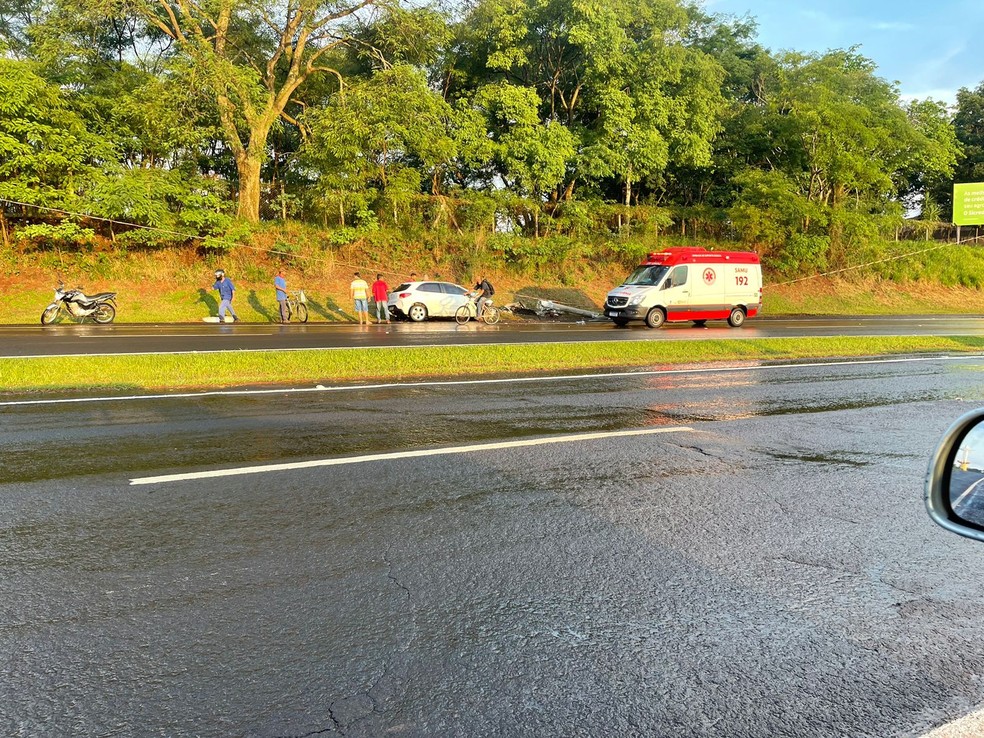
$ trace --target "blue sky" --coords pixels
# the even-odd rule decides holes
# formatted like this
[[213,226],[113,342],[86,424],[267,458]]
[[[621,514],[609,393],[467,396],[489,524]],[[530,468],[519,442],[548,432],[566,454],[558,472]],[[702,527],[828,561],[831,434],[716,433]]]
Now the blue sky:
[[977,88],[984,78],[984,0],[943,0],[916,2],[909,0],[857,0],[850,2],[843,0],[705,0],[704,7],[709,12],[740,16],[749,15],[758,22],[758,42],[773,51],[790,50],[810,52],[858,45],[860,53],[876,62],[879,76],[898,84],[904,98],[932,98],[954,104],[956,92],[960,87]]

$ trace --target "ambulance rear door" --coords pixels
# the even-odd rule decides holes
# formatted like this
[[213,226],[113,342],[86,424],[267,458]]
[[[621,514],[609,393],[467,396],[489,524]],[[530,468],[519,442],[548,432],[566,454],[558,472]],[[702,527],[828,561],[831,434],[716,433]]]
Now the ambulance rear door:
[[727,302],[729,307],[740,305],[757,309],[760,300],[761,278],[761,269],[759,264],[747,263],[728,264],[728,276],[726,280],[726,288]]

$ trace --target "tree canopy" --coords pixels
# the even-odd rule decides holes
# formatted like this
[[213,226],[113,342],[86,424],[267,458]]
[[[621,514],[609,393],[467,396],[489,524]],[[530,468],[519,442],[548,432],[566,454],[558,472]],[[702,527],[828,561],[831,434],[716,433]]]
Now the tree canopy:
[[224,0],[215,3],[184,0],[0,2],[0,196],[16,202],[69,205],[111,219],[205,233],[225,227],[233,213],[246,220],[292,217],[349,227],[387,222],[462,225],[454,215],[442,220],[434,212],[481,212],[484,225],[504,223],[536,237],[546,231],[591,227],[618,229],[635,222],[715,225],[785,264],[837,263],[851,243],[897,225],[905,211],[923,210],[926,218],[948,213],[951,182],[984,179],[984,87],[960,91],[955,110],[933,100],[907,101],[857,49],[773,53],[756,43],[754,21],[710,14],[682,0],[473,0],[450,11],[392,0]]

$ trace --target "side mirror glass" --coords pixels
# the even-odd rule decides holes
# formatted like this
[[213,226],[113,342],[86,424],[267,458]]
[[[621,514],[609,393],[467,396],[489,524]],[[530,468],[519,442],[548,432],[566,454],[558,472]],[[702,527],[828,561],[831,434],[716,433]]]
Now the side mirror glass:
[[945,528],[964,536],[984,541],[984,409],[971,412],[954,423],[944,436],[931,462],[927,477],[925,494],[927,509],[932,519]]

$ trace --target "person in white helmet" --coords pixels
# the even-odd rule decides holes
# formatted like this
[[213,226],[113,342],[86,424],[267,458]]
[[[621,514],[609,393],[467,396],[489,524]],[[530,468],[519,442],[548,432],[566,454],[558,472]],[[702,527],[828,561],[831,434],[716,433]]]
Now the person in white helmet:
[[234,322],[239,320],[234,310],[232,305],[235,289],[234,285],[230,279],[226,278],[223,270],[216,270],[215,275],[216,281],[212,287],[219,292],[220,298],[220,302],[218,311],[219,321],[224,322],[227,310],[232,317]]

